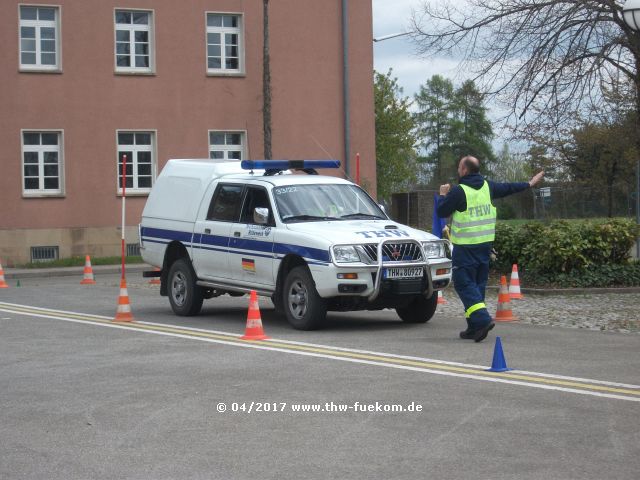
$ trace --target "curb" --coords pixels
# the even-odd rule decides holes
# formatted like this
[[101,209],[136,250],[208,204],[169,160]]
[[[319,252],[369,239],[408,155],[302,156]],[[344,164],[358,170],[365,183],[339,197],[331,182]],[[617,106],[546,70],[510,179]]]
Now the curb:
[[[4,268],[5,279],[19,279],[44,278],[74,276],[82,276],[84,271],[84,265],[77,267],[40,268],[28,269],[20,269]],[[108,265],[92,266],[94,274],[121,274],[121,265],[117,265]],[[144,271],[154,269],[150,265],[144,264],[133,264],[125,266],[127,272],[134,273],[140,273]]]

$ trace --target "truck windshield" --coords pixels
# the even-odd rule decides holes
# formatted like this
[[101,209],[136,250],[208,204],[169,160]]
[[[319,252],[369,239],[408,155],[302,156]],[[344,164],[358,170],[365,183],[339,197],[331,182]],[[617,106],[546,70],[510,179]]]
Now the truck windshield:
[[387,219],[387,217],[377,204],[360,188],[354,185],[344,184],[314,184],[312,185],[293,185],[276,187],[273,191],[280,217],[284,223],[319,221],[335,220],[372,219]]

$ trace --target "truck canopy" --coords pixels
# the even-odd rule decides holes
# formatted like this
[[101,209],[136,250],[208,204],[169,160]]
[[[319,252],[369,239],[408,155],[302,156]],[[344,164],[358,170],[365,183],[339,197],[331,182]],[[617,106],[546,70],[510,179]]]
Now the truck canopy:
[[249,175],[246,171],[241,169],[240,161],[224,161],[205,159],[171,159],[167,163],[158,177],[146,203],[142,216],[144,218],[155,218],[180,221],[194,222],[201,202],[207,188],[213,179],[229,175]]

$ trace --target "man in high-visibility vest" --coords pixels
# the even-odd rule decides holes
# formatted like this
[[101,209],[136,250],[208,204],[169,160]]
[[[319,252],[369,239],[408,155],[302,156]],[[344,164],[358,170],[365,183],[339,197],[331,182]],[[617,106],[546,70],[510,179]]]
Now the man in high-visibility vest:
[[488,181],[479,173],[481,167],[477,158],[465,155],[460,161],[458,167],[459,185],[452,188],[449,184],[441,185],[437,213],[441,219],[452,215],[450,239],[454,246],[452,256],[453,270],[452,275],[455,289],[464,305],[467,329],[459,333],[461,339],[472,339],[479,342],[486,338],[494,323],[485,305],[485,290],[488,278],[490,256],[495,235],[496,209],[492,203],[493,199],[505,197],[534,186],[542,179],[544,172],[539,172],[529,182],[499,183]]

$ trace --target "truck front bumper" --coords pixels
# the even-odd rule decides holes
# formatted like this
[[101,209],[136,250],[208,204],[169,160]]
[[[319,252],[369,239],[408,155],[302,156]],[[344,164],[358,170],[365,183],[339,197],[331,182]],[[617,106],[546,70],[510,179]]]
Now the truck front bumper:
[[[434,291],[441,290],[450,285],[452,264],[450,259],[444,258],[428,259],[424,262],[404,262],[382,263],[375,265],[340,265],[330,264],[325,266],[311,265],[310,269],[320,296],[324,298],[331,298],[341,296],[357,296],[366,297],[371,302],[375,301],[381,293],[396,295],[411,295],[422,294],[430,298]],[[390,279],[383,279],[383,269],[388,268],[402,268],[405,267],[424,267],[423,277]]]

